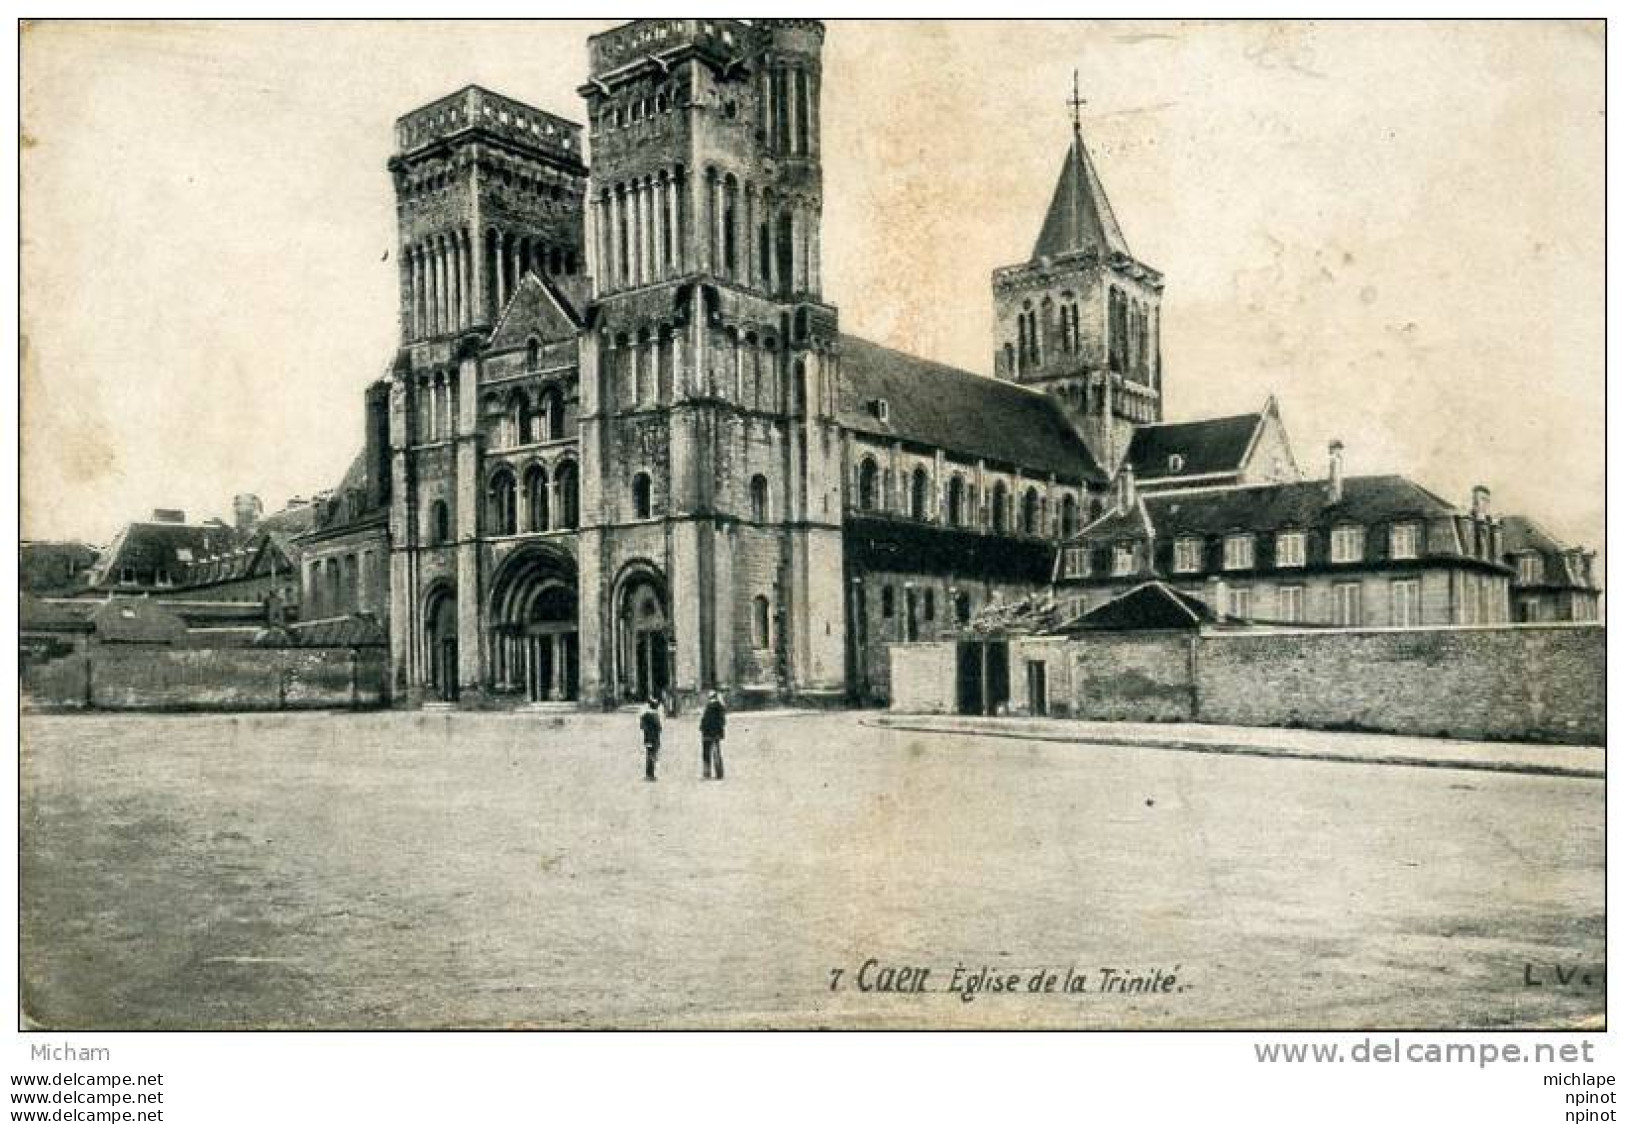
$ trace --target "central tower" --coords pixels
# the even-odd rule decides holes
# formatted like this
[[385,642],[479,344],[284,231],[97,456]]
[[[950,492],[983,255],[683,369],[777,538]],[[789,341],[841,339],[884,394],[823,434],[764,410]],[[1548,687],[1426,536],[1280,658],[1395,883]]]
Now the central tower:
[[[993,273],[996,332],[996,375],[1048,392],[1059,404],[1106,474],[1114,476],[1127,450],[1134,426],[1159,422],[1162,417],[1162,377],[1160,347],[1161,274],[1132,256],[1074,116],[1072,142],[1066,154],[1046,218],[1029,261]],[[1074,94],[1074,114],[1083,102]]]
[[835,422],[837,315],[821,298],[820,241],[822,190],[819,98],[824,28],[817,20],[639,20],[590,39],[589,81],[580,90],[588,104],[591,156],[589,256],[595,291],[582,353],[583,518],[580,580],[601,620],[583,631],[583,688],[609,702],[668,693],[684,698],[711,686],[763,697],[840,691],[843,685],[839,441]]

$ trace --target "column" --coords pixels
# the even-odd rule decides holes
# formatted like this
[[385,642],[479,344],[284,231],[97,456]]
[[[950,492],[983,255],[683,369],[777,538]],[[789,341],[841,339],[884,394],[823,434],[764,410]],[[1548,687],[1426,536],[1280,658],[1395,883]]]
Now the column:
[[609,193],[607,200],[608,220],[606,224],[608,239],[608,253],[606,257],[606,287],[610,289],[619,289],[623,282],[620,257],[620,243],[623,220],[621,190],[617,188]]
[[821,293],[821,209],[815,207],[809,209],[809,226],[807,242],[808,253],[809,290],[815,294]]
[[660,247],[658,239],[658,182],[652,177],[645,181],[642,193],[642,210],[645,233],[646,257],[645,278],[646,282],[652,283],[660,279],[661,274],[660,257]]
[[406,257],[406,267],[409,278],[410,299],[408,305],[408,313],[407,338],[416,340],[421,334],[421,324],[420,305],[422,293],[422,273],[418,249],[414,246],[408,246],[403,251]]
[[676,171],[670,185],[668,202],[669,208],[668,221],[670,225],[672,251],[671,268],[674,275],[684,272],[684,253],[685,249],[682,236],[681,205],[682,188],[681,171]]
[[771,294],[777,294],[777,278],[778,258],[776,250],[777,229],[776,216],[768,198],[764,193],[762,223],[767,229],[767,252],[762,283],[763,290]]
[[496,307],[492,309],[490,318],[493,324],[505,307],[507,298],[508,254],[508,238],[499,231],[495,236],[493,262],[496,302]]
[[757,249],[755,235],[756,225],[754,217],[755,211],[755,192],[753,187],[746,186],[742,192],[741,217],[745,236],[738,245],[743,255],[742,269],[740,274],[746,287],[754,287],[756,283],[756,269]]
[[458,289],[460,282],[454,231],[442,237],[441,244],[442,269],[445,285],[443,301],[443,332],[454,332],[458,326],[458,317],[460,306]]
[[548,686],[548,697],[555,701],[561,701],[566,698],[565,681],[565,647],[562,634],[555,633],[546,638],[552,649],[552,681]]
[[631,241],[632,275],[636,285],[646,284],[649,280],[646,247],[647,217],[646,213],[647,189],[645,182],[641,180],[634,182],[631,196],[632,216],[632,237]]

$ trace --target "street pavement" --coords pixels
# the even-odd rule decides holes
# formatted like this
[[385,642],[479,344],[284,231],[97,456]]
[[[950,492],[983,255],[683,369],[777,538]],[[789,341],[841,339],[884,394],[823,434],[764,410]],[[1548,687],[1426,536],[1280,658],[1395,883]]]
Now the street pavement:
[[[874,713],[735,715],[729,729],[726,782],[702,782],[694,717],[670,721],[659,783],[644,784],[634,716],[377,713],[244,716],[25,716],[21,752],[21,963],[25,1020],[47,1028],[743,1027],[1394,1028],[1594,1027],[1602,1018],[1604,784],[1581,777],[1150,749],[1146,747],[881,728]],[[1260,745],[1300,734],[1255,732]]]
[[1049,718],[885,714],[868,717],[868,724],[885,728],[930,733],[965,734],[1016,739],[1307,759],[1312,760],[1526,773],[1601,779],[1606,776],[1604,747],[1458,740],[1370,733],[1276,728],[1257,728],[1185,723],[1104,722]]

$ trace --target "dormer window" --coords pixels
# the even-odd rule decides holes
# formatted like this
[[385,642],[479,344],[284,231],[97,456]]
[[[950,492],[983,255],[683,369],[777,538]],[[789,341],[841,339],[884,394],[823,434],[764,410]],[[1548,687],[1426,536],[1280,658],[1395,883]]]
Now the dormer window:
[[1414,559],[1418,556],[1418,528],[1414,522],[1395,523],[1390,529],[1389,535],[1390,557],[1397,560]]
[[1334,527],[1331,538],[1331,562],[1336,563],[1350,563],[1362,561],[1364,553],[1364,528],[1356,524],[1343,524]]
[[1224,569],[1229,570],[1240,570],[1251,569],[1254,564],[1254,535],[1239,533],[1227,535],[1224,541]]
[[1174,572],[1179,573],[1195,573],[1201,570],[1202,539],[1193,537],[1183,537],[1175,540],[1174,549]]
[[889,422],[890,416],[890,410],[889,401],[884,398],[871,399],[869,405],[870,411],[875,418],[883,422]]
[[1180,454],[1176,453],[1169,456],[1167,462],[1168,472],[1171,474],[1177,474],[1183,471],[1185,466],[1185,458]]
[[1540,558],[1538,554],[1528,553],[1519,556],[1517,562],[1519,584],[1526,585],[1538,584],[1540,578]]

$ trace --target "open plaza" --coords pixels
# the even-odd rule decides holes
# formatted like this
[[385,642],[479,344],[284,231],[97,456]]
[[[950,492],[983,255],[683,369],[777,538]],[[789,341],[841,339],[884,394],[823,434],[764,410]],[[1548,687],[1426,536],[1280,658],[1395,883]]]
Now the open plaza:
[[1236,730],[1256,748],[1168,736],[1093,744],[1083,723],[1064,739],[1021,728],[894,729],[877,713],[738,713],[729,724],[726,782],[701,782],[697,715],[668,719],[659,783],[645,784],[635,714],[381,713],[238,716],[27,715],[22,720],[21,924],[24,1017],[40,1028],[1021,1027],[1094,1028],[1396,1028],[1601,1026],[1604,1009],[1604,783],[1566,750],[1440,741],[1433,761],[1420,740]]

